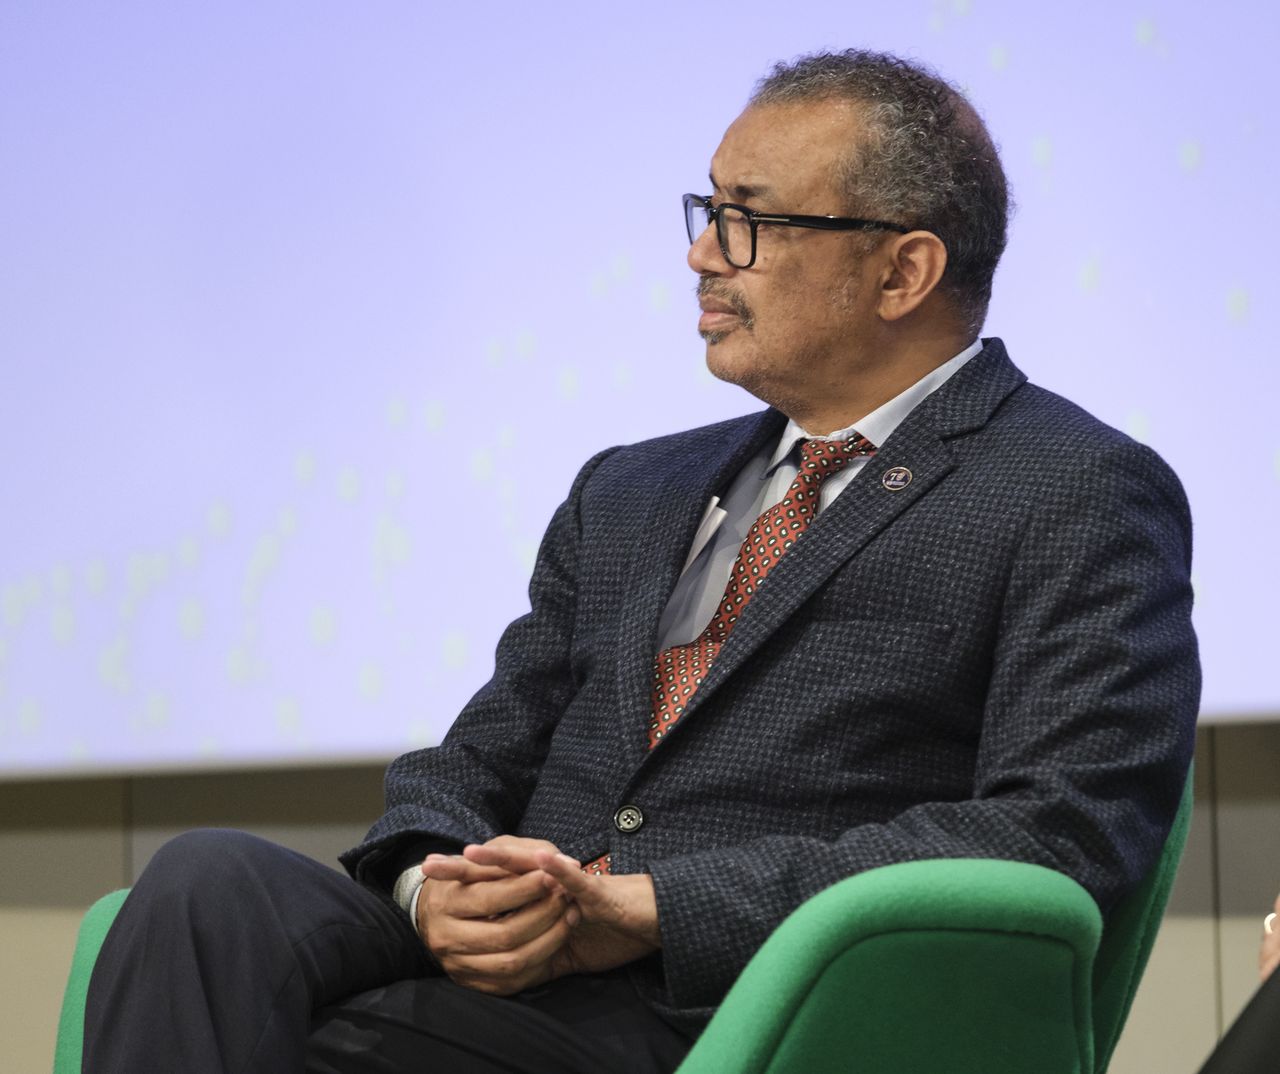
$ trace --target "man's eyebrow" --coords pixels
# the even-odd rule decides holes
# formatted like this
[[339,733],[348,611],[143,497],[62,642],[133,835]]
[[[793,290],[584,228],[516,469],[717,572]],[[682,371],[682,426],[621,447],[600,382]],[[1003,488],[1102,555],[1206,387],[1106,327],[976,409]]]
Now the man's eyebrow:
[[772,188],[763,184],[733,184],[723,188],[715,178],[714,174],[710,174],[709,178],[714,190],[723,192],[733,199],[743,201],[768,197],[772,192]]

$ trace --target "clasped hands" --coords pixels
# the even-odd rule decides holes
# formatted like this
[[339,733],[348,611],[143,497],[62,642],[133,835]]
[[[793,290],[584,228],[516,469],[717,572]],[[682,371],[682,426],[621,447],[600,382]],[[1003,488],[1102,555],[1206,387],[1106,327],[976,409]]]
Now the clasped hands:
[[508,995],[568,974],[599,972],[633,961],[661,947],[652,879],[644,874],[594,876],[583,873],[578,863],[547,841],[502,835],[486,843],[466,846],[461,855],[430,854],[421,865],[426,880],[418,902],[418,932],[446,974],[460,985],[496,995]]

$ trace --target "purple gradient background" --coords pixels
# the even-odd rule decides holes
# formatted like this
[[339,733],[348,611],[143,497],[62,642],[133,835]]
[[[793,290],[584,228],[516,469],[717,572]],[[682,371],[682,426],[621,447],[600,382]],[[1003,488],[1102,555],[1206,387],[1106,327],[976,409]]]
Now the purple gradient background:
[[1280,21],[1274,4],[1117,3],[1098,10],[962,1],[875,6],[739,4],[732,12],[653,3],[627,15],[595,5],[439,7],[417,3],[56,3],[10,0],[0,11],[0,504],[0,776],[378,758],[437,739],[488,673],[498,631],[522,609],[532,550],[579,464],[597,449],[746,412],[755,402],[704,372],[678,195],[705,187],[708,157],[768,63],[819,47],[872,46],[924,59],[970,91],[1000,142],[1019,204],[986,332],[1002,336],[1025,372],[1159,449],[1185,480],[1197,522],[1196,578],[1207,718],[1261,718],[1280,714],[1273,622],[1280,592],[1273,560],[1280,509],[1280,365],[1274,360],[1277,132],[1268,76]]

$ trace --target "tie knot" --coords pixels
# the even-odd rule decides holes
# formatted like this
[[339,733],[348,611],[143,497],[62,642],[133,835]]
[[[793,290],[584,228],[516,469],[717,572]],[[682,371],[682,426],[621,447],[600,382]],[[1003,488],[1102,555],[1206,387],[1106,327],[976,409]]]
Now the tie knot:
[[864,437],[856,436],[850,439],[841,441],[819,440],[808,440],[802,443],[798,476],[820,480],[839,471],[853,459],[875,455],[876,447]]

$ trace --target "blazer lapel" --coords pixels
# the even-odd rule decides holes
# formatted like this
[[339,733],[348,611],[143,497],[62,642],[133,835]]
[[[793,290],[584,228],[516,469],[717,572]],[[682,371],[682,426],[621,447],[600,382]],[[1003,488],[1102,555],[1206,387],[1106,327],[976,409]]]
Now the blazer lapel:
[[646,730],[650,716],[650,697],[658,624],[675,585],[696,530],[712,495],[722,492],[752,456],[780,435],[786,417],[771,409],[747,419],[745,435],[729,436],[709,430],[706,443],[695,443],[649,484],[635,506],[637,516],[647,520],[644,539],[634,541],[628,575],[633,584],[621,598],[618,644],[618,676],[621,717],[616,723],[620,738],[617,755],[634,765],[647,753]]
[[[983,351],[909,414],[859,474],[816,519],[772,571],[733,630],[675,728],[659,747],[666,744],[724,682],[839,568],[918,500],[932,491],[955,465],[947,439],[982,428],[1005,397],[1026,379],[1008,359],[1000,340],[989,340]],[[903,488],[892,476],[908,470],[911,478]]]

